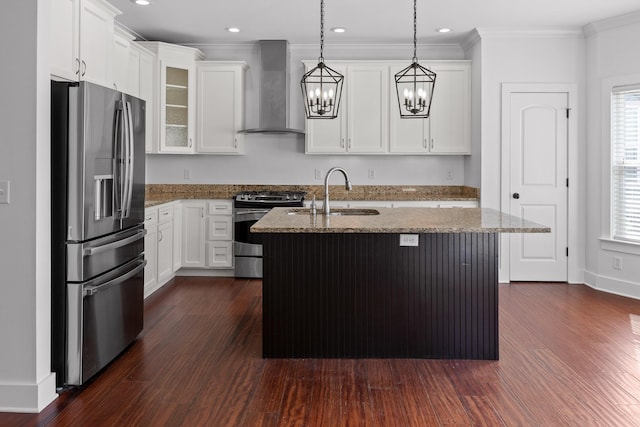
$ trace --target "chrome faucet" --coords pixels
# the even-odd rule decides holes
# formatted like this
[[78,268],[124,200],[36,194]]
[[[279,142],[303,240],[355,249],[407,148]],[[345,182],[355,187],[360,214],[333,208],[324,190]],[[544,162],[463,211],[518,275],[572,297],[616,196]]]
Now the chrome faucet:
[[329,179],[331,175],[334,171],[339,171],[344,175],[345,181],[345,190],[351,190],[352,186],[347,173],[343,168],[339,167],[332,167],[327,173],[325,177],[324,186],[324,192],[323,215],[330,215],[329,190]]

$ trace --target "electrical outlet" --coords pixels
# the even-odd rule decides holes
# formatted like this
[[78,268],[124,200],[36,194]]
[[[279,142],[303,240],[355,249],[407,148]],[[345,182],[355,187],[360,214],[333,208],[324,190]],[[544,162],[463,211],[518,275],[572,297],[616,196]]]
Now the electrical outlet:
[[368,178],[371,179],[375,179],[375,169],[371,168],[369,168],[368,171]]
[[321,180],[322,178],[322,170],[320,169],[315,169],[314,173],[315,175],[315,180]]
[[10,182],[5,180],[4,181],[0,181],[0,204],[9,204],[10,202]]
[[189,169],[184,169],[184,179],[187,180],[191,179],[191,170]]
[[419,244],[419,235],[417,234],[400,234],[400,246],[408,246],[417,247]]
[[453,169],[449,169],[447,173],[447,180],[453,180],[454,178],[454,173]]
[[617,270],[622,270],[622,258],[618,257],[613,257],[613,268]]

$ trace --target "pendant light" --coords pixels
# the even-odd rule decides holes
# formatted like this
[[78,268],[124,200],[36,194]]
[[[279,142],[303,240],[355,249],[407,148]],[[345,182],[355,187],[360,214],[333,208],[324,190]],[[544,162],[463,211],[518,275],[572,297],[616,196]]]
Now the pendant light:
[[414,52],[411,64],[407,67],[395,75],[396,89],[400,113],[401,118],[428,118],[430,113],[431,104],[436,77],[435,73],[419,65],[417,57],[417,11],[416,0],[414,0],[414,35],[413,39],[414,47]]
[[320,51],[319,64],[304,75],[301,81],[301,85],[306,114],[307,119],[333,119],[337,117],[340,103],[344,78],[341,74],[334,70],[324,64],[323,50],[324,40],[324,0],[321,1]]

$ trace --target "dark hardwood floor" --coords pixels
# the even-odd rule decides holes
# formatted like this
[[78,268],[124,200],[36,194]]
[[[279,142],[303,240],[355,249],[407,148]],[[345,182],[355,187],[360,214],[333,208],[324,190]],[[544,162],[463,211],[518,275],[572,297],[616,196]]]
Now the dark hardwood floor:
[[176,278],[146,301],[144,333],[128,350],[85,388],[67,391],[40,414],[0,414],[0,426],[345,426],[349,425],[394,426],[482,425],[493,426],[640,426],[640,301],[600,293],[581,285],[522,283],[500,286],[500,361],[426,360],[290,360],[261,358],[261,281],[214,278]]

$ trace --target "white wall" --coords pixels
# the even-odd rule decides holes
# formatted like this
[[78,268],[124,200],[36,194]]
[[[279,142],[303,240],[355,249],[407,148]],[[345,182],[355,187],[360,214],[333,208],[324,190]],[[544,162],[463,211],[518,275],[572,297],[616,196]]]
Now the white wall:
[[[325,172],[332,166],[342,166],[347,169],[354,185],[398,185],[402,184],[425,185],[461,185],[465,183],[464,156],[394,156],[352,155],[344,156],[304,155],[304,136],[286,135],[249,135],[245,136],[246,155],[240,156],[215,156],[147,155],[147,183],[219,184],[231,183],[244,184],[318,184],[323,181],[315,179],[315,168]],[[249,64],[246,79],[246,124],[248,128],[257,127],[258,119],[259,53],[255,44],[243,45],[190,45],[202,50],[208,60],[243,60]],[[290,45],[290,127],[304,129],[304,113],[299,83],[304,70],[302,60],[315,60],[319,53],[319,46]],[[331,60],[348,59],[391,59],[406,60],[409,65],[413,51],[410,45],[395,45],[373,46],[369,45],[335,46],[325,46],[325,60],[329,66]],[[457,45],[420,46],[418,56],[420,61],[431,59],[464,59],[463,50]],[[368,179],[368,169],[375,170],[375,179]],[[190,171],[191,179],[184,179],[186,169]]]
[[[570,189],[578,200],[576,212],[570,212],[571,220],[576,222],[575,227],[578,231],[575,236],[569,236],[570,251],[576,251],[569,274],[569,281],[581,281],[584,262],[584,244],[579,243],[585,226],[584,211],[584,126],[585,112],[583,95],[585,84],[585,43],[582,36],[573,32],[552,33],[548,32],[520,32],[490,31],[478,29],[481,39],[481,97],[479,109],[482,113],[480,121],[481,149],[481,206],[507,211],[510,209],[501,205],[502,190],[501,139],[501,99],[502,83],[563,83],[576,84],[578,89],[578,146],[578,159],[572,159],[569,163],[578,166],[576,171],[569,170],[569,175],[579,177]],[[503,272],[509,260],[506,244],[502,244],[499,275],[501,281],[509,280]],[[503,241],[509,236],[503,236]],[[477,102],[473,107],[478,108]]]
[[4,101],[0,105],[0,127],[3,131],[0,146],[0,180],[11,180],[11,204],[0,205],[0,355],[0,411],[37,412],[57,397],[55,393],[55,376],[50,371],[50,242],[49,151],[49,61],[47,45],[49,22],[49,0],[22,0],[11,4],[11,12],[0,14],[0,57],[4,57],[0,81],[0,90]]
[[[604,93],[606,86],[612,82],[640,83],[640,55],[636,54],[640,37],[640,13],[596,23],[588,28],[586,70],[587,68],[587,109],[588,113],[586,147],[586,185],[588,189],[586,196],[586,268],[585,281],[593,287],[610,292],[640,298],[640,247],[628,245],[607,246],[599,239],[609,237],[609,214],[610,186],[609,167],[610,140],[608,135],[609,105],[608,93]],[[622,261],[622,270],[613,269],[614,257],[619,257]]]

